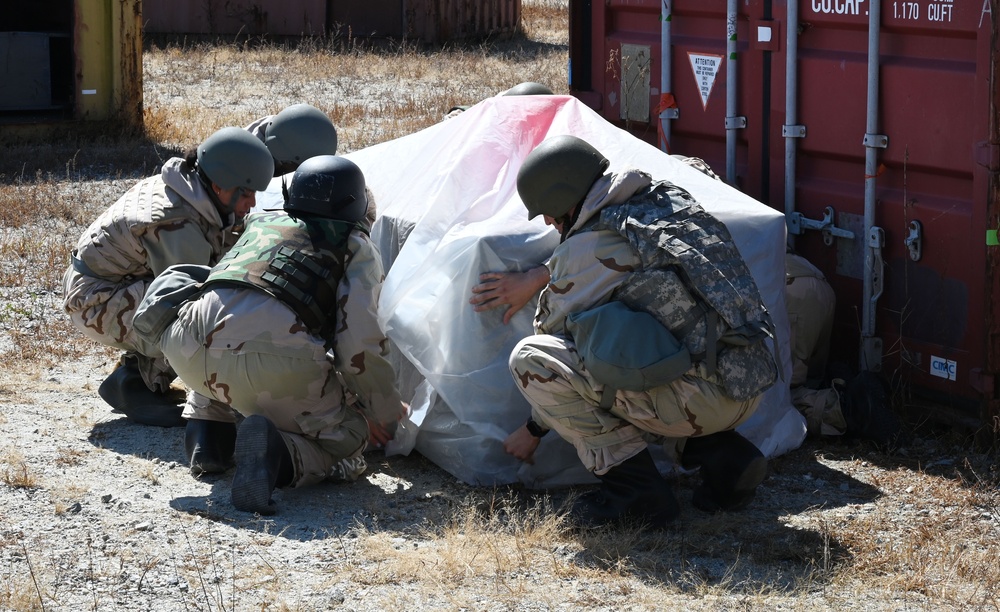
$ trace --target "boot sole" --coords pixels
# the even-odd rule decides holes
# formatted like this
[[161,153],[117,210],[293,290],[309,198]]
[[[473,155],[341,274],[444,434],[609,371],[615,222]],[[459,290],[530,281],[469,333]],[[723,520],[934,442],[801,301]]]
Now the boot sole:
[[276,511],[276,505],[270,500],[273,488],[267,462],[269,433],[269,423],[262,419],[256,419],[251,417],[242,424],[238,432],[235,451],[236,471],[234,475],[231,494],[233,506],[239,510],[272,516]]

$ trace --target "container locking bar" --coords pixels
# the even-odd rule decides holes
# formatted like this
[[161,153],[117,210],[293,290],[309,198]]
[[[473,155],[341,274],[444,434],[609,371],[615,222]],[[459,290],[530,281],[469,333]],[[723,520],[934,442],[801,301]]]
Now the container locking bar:
[[854,233],[848,230],[837,227],[834,222],[835,210],[829,206],[824,209],[824,215],[821,221],[810,219],[798,212],[793,212],[786,216],[789,234],[801,235],[807,230],[817,230],[823,233],[824,244],[828,246],[832,245],[834,237],[852,240],[856,239]]

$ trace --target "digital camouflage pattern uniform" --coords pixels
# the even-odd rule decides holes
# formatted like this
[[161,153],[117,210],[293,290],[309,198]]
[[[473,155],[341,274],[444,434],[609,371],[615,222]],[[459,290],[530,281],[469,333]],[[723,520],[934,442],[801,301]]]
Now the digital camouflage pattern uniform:
[[[366,446],[369,432],[365,417],[382,424],[396,423],[401,413],[401,402],[389,356],[389,344],[377,323],[376,310],[383,274],[379,253],[366,233],[352,230],[347,240],[348,263],[336,289],[336,327],[329,352],[327,340],[311,332],[292,308],[261,289],[235,285],[210,283],[200,297],[181,306],[176,320],[163,331],[160,347],[191,392],[184,414],[186,418],[234,422],[233,409],[245,416],[258,414],[270,419],[280,431],[293,461],[295,475],[291,485],[296,487],[345,476],[337,467],[345,459],[360,457]],[[274,242],[274,229],[266,220],[283,212],[250,214],[243,237],[233,250],[251,254],[246,245]]]
[[[532,418],[573,444],[585,467],[599,475],[641,452],[649,441],[663,438],[676,442],[692,436],[700,436],[734,428],[747,419],[759,405],[761,392],[773,382],[777,372],[770,351],[762,346],[757,357],[764,386],[751,396],[735,399],[726,392],[718,369],[714,373],[700,360],[681,379],[648,391],[618,390],[613,406],[607,410],[599,409],[603,388],[586,369],[566,329],[567,316],[619,298],[625,286],[643,270],[643,258],[618,231],[607,229],[585,230],[606,209],[621,205],[653,183],[647,174],[633,171],[603,177],[593,185],[567,238],[555,251],[548,264],[552,279],[539,298],[534,334],[519,343],[511,354],[510,367],[518,387],[532,405]],[[761,303],[749,303],[746,311],[767,318]],[[750,286],[757,292],[751,279],[746,279]]]
[[171,265],[185,263],[213,265],[221,258],[233,219],[223,220],[194,170],[188,170],[182,158],[172,158],[165,163],[160,174],[140,181],[95,220],[80,238],[72,254],[72,262],[64,274],[64,309],[76,327],[92,340],[137,354],[140,373],[151,391],[165,392],[174,377],[158,346],[137,336],[132,327],[133,316],[151,281]]

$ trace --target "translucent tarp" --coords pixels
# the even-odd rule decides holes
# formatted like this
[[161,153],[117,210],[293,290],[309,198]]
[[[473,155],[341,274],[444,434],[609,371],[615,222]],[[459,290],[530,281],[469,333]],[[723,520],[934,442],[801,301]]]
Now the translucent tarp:
[[[544,262],[558,243],[558,235],[539,218],[530,222],[516,191],[515,179],[522,160],[540,142],[551,135],[572,134],[587,140],[611,160],[611,171],[635,167],[683,186],[707,209],[726,224],[753,273],[776,324],[784,380],[767,392],[757,413],[739,429],[770,457],[797,447],[805,437],[805,419],[792,407],[788,386],[790,359],[784,292],[785,223],[782,214],[722,183],[710,178],[609,123],[576,99],[564,96],[498,96],[479,103],[462,114],[422,131],[346,155],[362,168],[380,212],[371,235],[381,250],[387,273],[379,305],[379,320],[398,352],[396,363],[403,398],[410,401],[412,413],[386,451],[390,454],[417,451],[464,482],[483,485],[520,483],[533,488],[595,482],[581,466],[574,449],[554,434],[544,437],[532,465],[524,464],[503,452],[502,440],[529,417],[530,407],[516,388],[506,362],[515,343],[532,332],[533,308],[522,309],[507,326],[502,323],[502,309],[476,314],[468,301],[482,272],[527,269]],[[258,208],[280,200],[280,179],[258,198]]]

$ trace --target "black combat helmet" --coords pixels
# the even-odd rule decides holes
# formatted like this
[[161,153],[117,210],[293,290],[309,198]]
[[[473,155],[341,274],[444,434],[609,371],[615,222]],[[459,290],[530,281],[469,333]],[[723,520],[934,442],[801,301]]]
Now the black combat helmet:
[[294,173],[285,194],[284,210],[295,213],[306,213],[323,217],[357,223],[365,217],[368,206],[365,181],[361,168],[346,158],[330,155],[321,155],[309,159],[302,163]]

